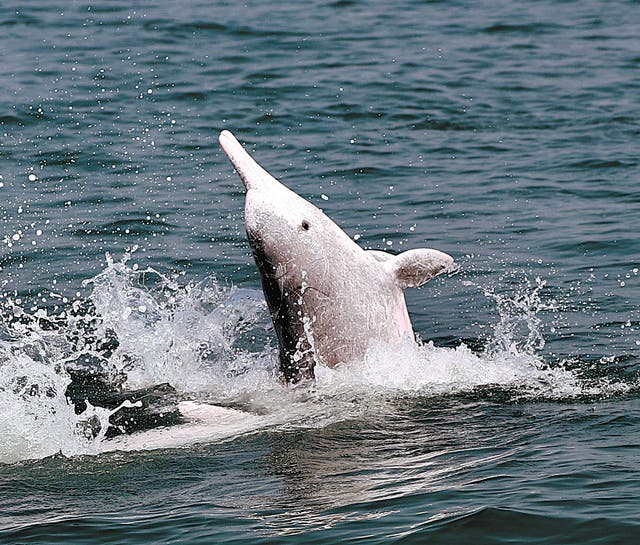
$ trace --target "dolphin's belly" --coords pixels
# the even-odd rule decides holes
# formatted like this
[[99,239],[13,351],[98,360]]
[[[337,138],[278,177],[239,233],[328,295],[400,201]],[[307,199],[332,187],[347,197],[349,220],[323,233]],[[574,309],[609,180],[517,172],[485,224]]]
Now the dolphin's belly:
[[392,344],[398,343],[406,337],[413,338],[413,332],[402,291],[385,289],[382,293],[360,292],[346,299],[338,297],[328,297],[322,293],[310,294],[304,298],[303,313],[310,325],[311,341],[317,359],[330,367],[362,358],[372,343],[377,342]]

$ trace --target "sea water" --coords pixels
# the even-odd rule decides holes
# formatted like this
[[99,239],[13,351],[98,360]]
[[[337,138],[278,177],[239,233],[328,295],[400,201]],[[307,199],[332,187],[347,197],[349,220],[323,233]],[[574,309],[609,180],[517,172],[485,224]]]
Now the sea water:
[[[640,12],[635,1],[537,2],[208,2],[40,2],[5,2],[0,18],[3,76],[0,105],[0,543],[425,543],[633,543],[639,534],[640,362],[640,198],[637,142],[640,131]],[[277,374],[277,344],[243,227],[243,186],[216,142],[220,129],[231,129],[269,172],[322,209],[364,248],[395,252],[429,246],[452,254],[460,269],[406,294],[419,345],[373,345],[361,361],[334,369],[318,366],[314,387],[284,387]],[[132,390],[168,381],[186,402],[219,409],[181,427],[155,430],[143,439],[103,437],[111,410],[89,405],[79,416],[66,398],[68,364],[91,357]],[[85,433],[90,417],[104,424],[98,436]]]

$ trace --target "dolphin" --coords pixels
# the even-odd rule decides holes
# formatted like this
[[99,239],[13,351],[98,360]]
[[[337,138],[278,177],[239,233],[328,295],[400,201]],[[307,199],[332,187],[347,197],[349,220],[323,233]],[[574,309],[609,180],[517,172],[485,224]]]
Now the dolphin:
[[246,195],[244,215],[247,237],[261,277],[263,290],[278,339],[280,370],[286,381],[293,383],[314,378],[314,367],[320,363],[330,367],[360,360],[373,342],[400,343],[404,338],[415,339],[404,296],[405,288],[420,286],[440,274],[453,268],[453,257],[434,249],[412,249],[395,255],[382,251],[364,250],[321,210],[283,185],[259,165],[245,150],[231,132],[224,130],[219,137],[220,144],[245,185]]

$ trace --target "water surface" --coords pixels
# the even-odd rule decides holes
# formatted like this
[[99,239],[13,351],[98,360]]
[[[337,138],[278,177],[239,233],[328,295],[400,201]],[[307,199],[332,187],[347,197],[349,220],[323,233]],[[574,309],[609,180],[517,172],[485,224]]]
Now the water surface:
[[[0,470],[0,541],[8,543],[337,543],[631,543],[638,533],[640,259],[637,139],[640,133],[639,10],[634,1],[438,2],[316,2],[306,3],[146,2],[72,3],[41,0],[5,3],[0,20],[4,82],[0,91]],[[242,185],[216,143],[221,129],[231,129],[270,172],[321,208],[364,247],[395,252],[428,245],[454,255],[461,271],[406,294],[415,329],[424,342],[420,348],[378,346],[350,368],[320,370],[313,392],[284,389],[275,376],[275,340],[244,231]],[[168,381],[186,398],[249,411],[250,419],[223,432],[200,427],[178,448],[115,452],[107,441],[86,439],[64,394],[69,378],[63,365],[85,355],[99,356],[110,370],[125,372],[131,389]]]

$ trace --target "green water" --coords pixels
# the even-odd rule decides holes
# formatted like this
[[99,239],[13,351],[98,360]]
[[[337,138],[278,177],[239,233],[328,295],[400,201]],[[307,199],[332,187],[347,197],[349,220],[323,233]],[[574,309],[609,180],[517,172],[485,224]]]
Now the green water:
[[[637,2],[374,2],[292,3],[50,2],[5,2],[0,20],[4,79],[0,91],[0,473],[0,544],[292,543],[634,543],[638,535],[640,256],[637,140],[640,133],[639,14]],[[217,134],[230,128],[270,172],[322,209],[363,246],[393,252],[427,245],[454,255],[461,271],[406,294],[414,327],[425,343],[421,348],[377,349],[348,369],[320,369],[313,391],[290,391],[275,376],[275,340],[244,231],[242,185],[217,145]],[[251,417],[222,431],[200,425],[178,439],[176,430],[160,430],[154,449],[122,451],[112,442],[86,439],[64,394],[69,378],[62,365],[87,353],[104,359],[104,366],[125,371],[131,389],[169,381],[184,398],[245,410]]]

